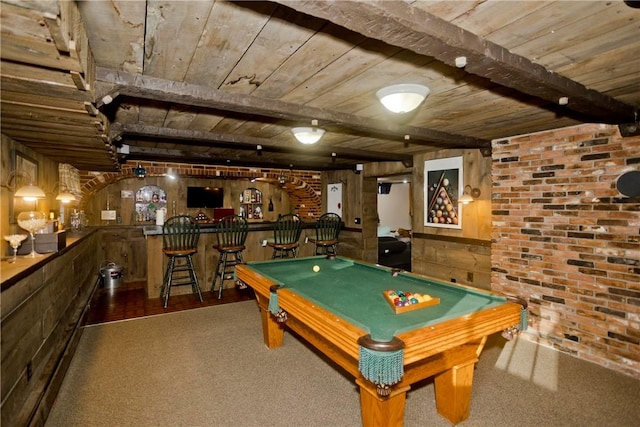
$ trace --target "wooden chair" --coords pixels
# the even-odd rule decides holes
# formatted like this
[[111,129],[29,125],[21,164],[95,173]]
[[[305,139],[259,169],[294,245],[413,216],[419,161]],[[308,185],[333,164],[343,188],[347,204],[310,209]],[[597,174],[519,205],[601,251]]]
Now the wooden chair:
[[[162,251],[168,257],[168,261],[164,275],[160,295],[161,299],[164,299],[164,306],[166,309],[172,286],[180,286],[191,285],[193,292],[197,294],[201,303],[203,300],[201,292],[192,259],[192,255],[196,253],[200,234],[199,226],[195,219],[187,215],[178,215],[167,219],[163,225],[163,246]],[[184,262],[175,262],[180,259],[184,260]]]
[[337,250],[338,238],[342,225],[341,217],[337,214],[333,213],[325,213],[316,221],[316,234],[315,238],[309,238],[310,241],[315,244],[315,255],[337,255]]
[[242,253],[245,248],[245,244],[248,233],[248,223],[246,219],[239,215],[229,215],[222,218],[218,221],[216,230],[217,244],[212,247],[219,252],[219,256],[212,282],[211,291],[215,292],[215,287],[218,277],[220,278],[220,285],[217,297],[221,300],[224,281],[229,279],[233,280],[234,266],[240,263],[244,263]]
[[279,215],[274,227],[274,239],[267,242],[269,247],[273,248],[272,260],[278,257],[283,258],[292,254],[294,258],[297,258],[299,246],[299,240],[302,230],[302,222],[297,214],[287,214],[283,215]]

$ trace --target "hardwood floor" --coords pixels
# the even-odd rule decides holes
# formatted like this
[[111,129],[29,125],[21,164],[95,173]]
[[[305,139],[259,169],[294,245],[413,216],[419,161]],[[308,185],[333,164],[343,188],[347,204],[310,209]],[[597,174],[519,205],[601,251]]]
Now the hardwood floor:
[[148,299],[142,282],[123,284],[113,289],[98,287],[93,296],[87,314],[85,324],[88,325],[128,319],[172,312],[255,299],[253,292],[250,287],[244,290],[232,289],[224,290],[222,298],[218,299],[218,292],[202,291],[203,303],[199,301],[196,295],[192,294],[170,296],[167,309],[163,308],[163,301],[157,296]]

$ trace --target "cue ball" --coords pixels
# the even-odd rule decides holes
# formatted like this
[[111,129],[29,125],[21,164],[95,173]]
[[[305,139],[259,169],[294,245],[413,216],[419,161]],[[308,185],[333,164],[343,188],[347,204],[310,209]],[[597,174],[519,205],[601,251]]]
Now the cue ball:
[[314,265],[312,269],[313,269],[314,272],[318,272],[320,271],[320,267],[318,265]]

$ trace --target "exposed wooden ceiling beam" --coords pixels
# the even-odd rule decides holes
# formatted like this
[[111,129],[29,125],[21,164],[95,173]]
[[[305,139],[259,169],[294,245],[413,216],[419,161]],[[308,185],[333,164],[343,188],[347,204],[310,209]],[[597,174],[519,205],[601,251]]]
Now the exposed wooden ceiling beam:
[[127,96],[170,103],[181,104],[289,120],[316,119],[322,123],[329,123],[374,135],[383,135],[403,141],[405,135],[410,135],[410,144],[462,148],[480,148],[490,146],[490,141],[478,138],[453,134],[412,126],[395,124],[388,121],[375,120],[341,112],[247,95],[230,93],[206,87],[134,74],[98,67],[96,87],[97,101],[98,108],[120,96]]
[[275,158],[267,156],[260,156],[251,158],[245,157],[232,157],[222,154],[218,154],[195,152],[185,149],[177,149],[142,147],[135,147],[129,147],[129,154],[122,157],[129,161],[174,162],[178,159],[180,163],[203,164],[211,164],[226,165],[230,166],[239,165],[250,167],[258,167],[280,169],[317,170],[328,170],[349,169],[353,169],[353,162],[340,162],[332,163],[325,158],[317,157],[306,159],[299,159],[289,162],[285,161],[281,158]]
[[413,155],[387,153],[344,148],[316,146],[290,146],[274,145],[270,139],[236,135],[168,128],[161,128],[143,125],[122,125],[114,124],[111,128],[110,140],[118,137],[123,138],[118,142],[128,144],[129,137],[150,137],[157,143],[174,143],[178,141],[186,145],[193,145],[249,151],[256,151],[258,145],[262,147],[262,152],[280,153],[304,156],[312,155],[326,158],[337,157],[335,158],[356,160],[360,162],[379,162],[398,161],[403,163],[406,167],[411,167],[413,160]]
[[567,97],[566,112],[569,117],[575,111],[601,123],[618,124],[635,121],[635,108],[604,94],[587,88],[581,84],[547,69],[500,46],[402,1],[388,1],[360,0],[356,1],[338,0],[317,1],[313,0],[274,0],[295,10],[333,23],[371,38],[424,55],[433,57],[453,67],[457,57],[466,57],[465,71],[488,79],[498,84],[548,101],[554,105],[562,105],[561,98]]

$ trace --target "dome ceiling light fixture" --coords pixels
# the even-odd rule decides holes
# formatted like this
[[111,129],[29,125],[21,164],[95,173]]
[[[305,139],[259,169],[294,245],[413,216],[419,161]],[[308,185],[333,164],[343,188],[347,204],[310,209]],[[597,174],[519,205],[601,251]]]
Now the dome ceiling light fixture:
[[314,144],[319,141],[325,132],[325,130],[320,128],[314,127],[297,127],[291,129],[292,133],[299,142],[306,145]]
[[430,92],[429,88],[425,86],[417,84],[398,84],[382,88],[377,91],[376,95],[385,108],[395,113],[407,113],[417,108],[426,98]]

